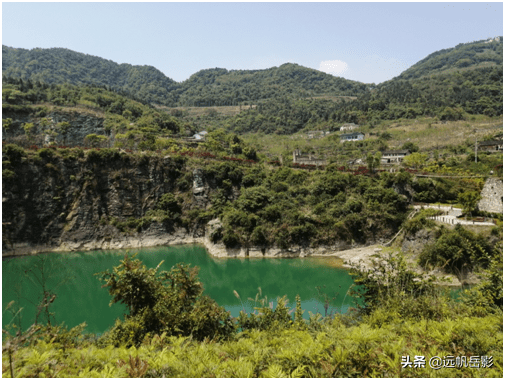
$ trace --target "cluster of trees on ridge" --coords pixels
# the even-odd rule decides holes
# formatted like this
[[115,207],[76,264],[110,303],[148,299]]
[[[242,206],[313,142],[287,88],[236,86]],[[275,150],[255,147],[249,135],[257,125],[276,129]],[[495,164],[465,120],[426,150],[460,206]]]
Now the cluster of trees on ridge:
[[106,86],[112,89],[123,91],[131,94],[145,102],[173,106],[197,106],[236,105],[242,102],[256,102],[261,99],[266,99],[279,96],[290,96],[303,97],[321,93],[336,95],[355,95],[367,91],[368,85],[359,82],[348,80],[294,64],[288,64],[263,70],[243,70],[209,69],[199,71],[185,81],[178,83],[167,77],[152,66],[134,66],[127,64],[118,64],[108,60],[60,48],[50,49],[34,49],[30,50],[13,48],[2,45],[3,75],[28,80],[45,82],[49,84],[64,84]]
[[171,91],[178,87],[178,83],[169,78],[152,66],[134,66],[127,64],[118,64],[109,60],[61,48],[43,49],[37,48],[29,50],[9,47],[2,44],[2,71],[4,75],[34,82],[38,81],[50,84],[63,84],[105,86],[120,91],[126,92],[146,102],[169,104],[174,101]]
[[184,91],[179,98],[179,104],[187,106],[206,106],[237,105],[245,103],[254,104],[263,99],[273,99],[281,97],[303,98],[318,94],[327,94],[343,96],[354,96],[364,93],[368,90],[369,85],[362,83],[345,79],[327,74],[295,64],[288,63],[278,67],[262,70],[239,70],[213,69],[203,70],[193,75],[187,80],[182,83]]
[[292,134],[302,130],[335,130],[343,123],[355,123],[361,125],[376,126],[384,120],[413,119],[420,117],[435,117],[442,121],[463,120],[472,115],[499,116],[503,114],[503,80],[502,65],[458,72],[441,74],[411,80],[395,79],[376,86],[373,90],[360,95],[355,100],[305,99],[295,99],[291,97],[281,97],[258,103],[255,108],[244,107],[244,111],[234,117],[218,118],[214,121],[209,117],[205,120],[206,124],[215,127],[222,125],[227,129],[239,134],[257,132],[283,134]]
[[436,74],[444,72],[471,68],[488,65],[489,66],[497,65],[499,66],[503,64],[503,37],[494,38],[496,39],[466,43],[462,43],[453,48],[445,49],[432,53],[402,73],[398,78],[405,79],[413,79],[428,75]]

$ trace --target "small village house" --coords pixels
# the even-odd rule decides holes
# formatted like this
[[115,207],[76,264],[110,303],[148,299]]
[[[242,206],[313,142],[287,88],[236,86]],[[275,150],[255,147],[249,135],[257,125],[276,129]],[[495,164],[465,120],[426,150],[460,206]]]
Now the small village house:
[[307,133],[306,131],[308,139],[320,138],[324,137],[330,134],[330,132],[328,131],[308,131]]
[[501,140],[489,140],[487,141],[483,141],[478,144],[478,150],[480,151],[493,152],[503,152],[503,141]]
[[202,131],[200,132],[199,132],[194,135],[193,136],[194,139],[199,140],[204,140],[206,135],[209,133],[206,131]]
[[402,162],[405,157],[411,153],[409,150],[388,150],[390,151],[385,151],[382,153],[381,164],[398,164]]
[[355,132],[351,133],[348,133],[340,135],[340,138],[341,142],[354,141],[359,141],[364,140],[364,134],[360,132]]

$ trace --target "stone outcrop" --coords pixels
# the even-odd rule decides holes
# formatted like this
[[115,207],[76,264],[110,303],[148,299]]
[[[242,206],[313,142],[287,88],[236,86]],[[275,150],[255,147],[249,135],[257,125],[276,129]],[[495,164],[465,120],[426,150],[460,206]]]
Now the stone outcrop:
[[212,233],[221,227],[221,223],[218,219],[214,219],[207,224],[204,236],[202,242],[205,246],[210,254],[216,257],[226,258],[229,257],[302,257],[311,256],[334,255],[339,251],[345,250],[351,248],[352,244],[344,242],[337,242],[333,245],[329,246],[309,247],[294,246],[284,249],[273,247],[260,247],[256,246],[248,247],[228,248],[222,243],[214,244],[211,240]]
[[503,213],[503,179],[499,178],[488,178],[485,183],[484,187],[481,193],[481,199],[478,203],[478,209],[482,211],[494,213]]
[[[84,146],[84,139],[88,134],[93,134],[109,136],[109,132],[104,129],[104,116],[97,112],[96,114],[78,112],[71,109],[61,109],[51,111],[42,117],[35,114],[21,113],[9,114],[3,115],[4,119],[9,117],[13,119],[13,124],[8,131],[4,131],[2,138],[7,142],[11,139],[17,140],[26,135],[23,126],[26,123],[34,123],[34,128],[33,134],[41,137],[34,140],[35,145],[41,145],[51,140],[58,145],[77,146]],[[57,124],[62,122],[67,122],[71,125],[65,135],[59,133],[54,137],[50,137],[45,131],[52,130],[57,133]],[[42,126],[42,120],[46,118],[49,122],[49,126]]]
[[405,236],[402,243],[401,248],[402,252],[406,253],[410,253],[416,256],[421,253],[424,247],[435,242],[436,240],[436,235],[434,231],[427,230],[421,229],[414,234]]
[[[4,178],[2,192],[3,254],[8,255],[17,251],[29,251],[31,246],[36,251],[58,248],[83,249],[105,248],[109,244],[111,248],[121,245],[121,241],[129,241],[124,246],[147,246],[146,242],[138,244],[137,240],[149,239],[156,234],[155,223],[137,236],[137,232],[122,231],[117,222],[128,220],[137,220],[145,216],[148,211],[156,209],[156,205],[163,194],[173,192],[177,181],[181,176],[182,163],[169,158],[142,156],[131,157],[127,155],[101,156],[99,152],[94,151],[83,157],[68,157],[44,156],[36,160],[26,160],[15,164],[13,178]],[[178,231],[169,223],[161,224],[164,234],[171,235],[175,241],[181,240],[182,233]]]

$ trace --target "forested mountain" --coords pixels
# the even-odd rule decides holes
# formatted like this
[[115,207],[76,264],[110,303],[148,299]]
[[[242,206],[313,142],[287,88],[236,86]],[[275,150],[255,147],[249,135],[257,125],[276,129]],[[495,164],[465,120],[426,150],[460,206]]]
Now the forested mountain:
[[442,73],[449,71],[474,69],[489,66],[503,65],[503,37],[497,37],[490,40],[467,43],[462,43],[453,48],[445,49],[432,53],[402,73],[398,78],[403,79],[412,79],[424,76]]
[[[488,116],[503,115],[503,37],[490,40],[463,44],[431,54],[395,78],[375,86],[347,80],[291,63],[263,70],[230,70],[218,68],[201,70],[182,83],[175,82],[153,67],[122,64],[64,49],[16,49],[3,46],[3,73],[5,77],[55,84],[93,84],[129,94],[134,99],[153,104],[203,107],[252,104],[257,105],[238,115],[225,117],[217,116],[186,118],[198,128],[223,127],[236,133],[258,132],[288,134],[304,129],[335,129],[340,123],[351,122],[363,125],[375,126],[383,120],[412,119],[419,117],[436,117],[442,120],[462,120],[468,115],[484,114]],[[355,96],[351,101],[338,96]],[[323,94],[328,97],[314,97]]]
[[293,64],[288,64],[263,70],[240,70],[212,69],[202,70],[192,76],[186,81],[179,83],[172,80],[152,66],[134,66],[127,64],[118,64],[109,60],[60,48],[27,50],[8,47],[3,45],[2,50],[3,76],[43,82],[50,84],[89,84],[109,87],[113,89],[128,92],[144,102],[155,103],[171,106],[181,105],[190,106],[236,105],[242,102],[255,102],[259,100],[282,96],[304,97],[316,94],[343,95],[357,95],[366,91],[369,86],[365,84],[340,78],[312,69]]
[[217,69],[202,70],[193,75],[187,80],[181,83],[181,94],[178,101],[182,105],[203,105],[207,106],[239,104],[246,101],[254,103],[262,99],[268,99],[288,96],[296,98],[306,97],[318,94],[345,95],[358,95],[366,92],[369,86],[363,83],[352,81],[337,77],[292,63],[287,63],[281,66],[262,70],[235,70]]
[[2,72],[4,76],[42,82],[49,84],[88,84],[102,86],[107,86],[114,89],[125,91],[146,102],[168,104],[175,102],[174,90],[179,87],[178,83],[169,78],[152,66],[134,66],[127,64],[118,64],[109,60],[61,48],[43,49],[36,48],[31,50],[13,48],[2,45]]
[[436,117],[440,120],[463,120],[468,115],[484,114],[488,116],[496,116],[503,115],[503,39],[499,37],[491,40],[459,45],[455,48],[438,51],[419,62],[394,79],[384,82],[360,94],[353,101],[332,101],[324,99],[299,99],[278,97],[267,102],[259,102],[256,108],[224,121],[225,127],[236,133],[259,132],[285,134],[291,134],[303,129],[334,129],[340,124],[350,122],[362,125],[375,126],[383,120],[412,119],[420,117]]
[[[372,90],[360,95],[352,101],[321,99],[297,99],[289,97],[280,97],[266,101],[258,102],[256,108],[247,109],[238,115],[227,118],[215,118],[214,123],[216,127],[220,126],[239,134],[253,132],[284,134],[293,134],[303,129],[310,130],[334,130],[343,123],[351,122],[364,126],[376,126],[383,120],[412,119],[420,117],[436,117],[440,120],[464,120],[468,114],[473,115],[484,114],[488,116],[498,116],[503,114],[503,80],[502,65],[452,73],[448,72],[431,77],[424,77],[412,80],[396,79],[382,83]],[[213,125],[212,120],[192,120],[196,124],[206,122],[202,127]]]

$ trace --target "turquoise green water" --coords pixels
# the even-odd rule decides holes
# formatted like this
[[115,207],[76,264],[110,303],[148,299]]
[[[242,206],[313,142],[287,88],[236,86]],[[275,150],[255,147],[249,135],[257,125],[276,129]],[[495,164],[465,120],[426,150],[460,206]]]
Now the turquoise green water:
[[[23,307],[21,314],[21,325],[24,329],[33,323],[37,312],[36,306],[42,298],[41,279],[43,273],[47,288],[58,295],[51,307],[56,323],[65,323],[69,328],[86,321],[88,326],[86,330],[91,333],[101,333],[113,325],[116,318],[121,318],[126,309],[120,304],[109,306],[110,296],[94,274],[117,266],[125,253],[139,252],[137,258],[141,259],[147,267],[155,267],[164,259],[160,270],[168,270],[177,263],[183,262],[200,267],[199,276],[207,294],[237,317],[243,308],[248,312],[253,311],[254,303],[247,300],[255,297],[260,286],[263,294],[275,303],[277,297],[287,295],[290,307],[294,308],[296,295],[300,294],[305,319],[309,312],[325,314],[322,296],[318,295],[317,286],[332,300],[327,312],[345,312],[353,301],[347,293],[353,282],[347,271],[338,267],[339,263],[337,258],[301,258],[291,259],[249,258],[217,259],[210,256],[202,246],[179,246],[175,247],[159,247],[126,251],[96,251],[76,253],[54,253],[4,260],[2,267],[2,285],[3,327],[13,319],[5,310],[8,303],[14,299]],[[241,301],[234,296],[234,290],[239,293]]]

